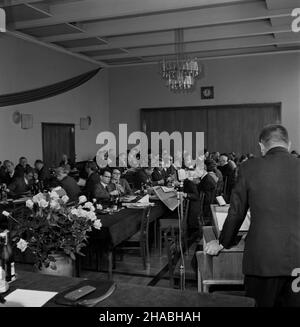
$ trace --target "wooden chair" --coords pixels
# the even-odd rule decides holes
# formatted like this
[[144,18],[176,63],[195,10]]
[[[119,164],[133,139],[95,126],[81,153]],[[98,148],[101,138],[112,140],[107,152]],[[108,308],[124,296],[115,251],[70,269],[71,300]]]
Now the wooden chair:
[[[242,262],[244,244],[243,239],[238,245],[230,249],[223,249],[218,256],[211,256],[204,253],[204,251],[199,251],[196,253],[198,269],[197,267],[198,288],[198,292],[209,292],[210,286],[215,285],[243,285]],[[203,226],[203,249],[209,241],[217,239],[212,226]]]
[[[162,240],[164,237],[165,243],[167,239],[167,235],[170,231],[173,233],[178,233],[179,229],[179,220],[177,219],[160,219],[159,222],[159,233],[158,237],[159,241],[159,254],[161,257],[162,251]],[[189,201],[188,199],[184,199],[183,204],[183,218],[181,224],[181,230],[183,235],[184,245],[186,250],[188,251],[187,232],[187,220],[189,208]]]
[[[128,240],[123,242],[114,249],[114,253],[113,257],[114,265],[115,267],[115,252],[119,250],[123,252],[126,250],[140,250],[144,270],[150,268],[150,262],[149,239],[149,218],[150,214],[151,206],[147,206],[147,207],[142,209],[141,226],[139,232]],[[141,210],[140,208],[136,210]]]

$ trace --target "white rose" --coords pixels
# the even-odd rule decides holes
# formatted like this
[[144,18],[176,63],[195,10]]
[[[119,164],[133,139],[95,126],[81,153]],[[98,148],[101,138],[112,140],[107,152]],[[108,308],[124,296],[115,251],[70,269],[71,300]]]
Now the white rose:
[[59,196],[53,189],[50,193],[50,198],[54,200],[60,199],[59,198]]
[[74,215],[78,216],[78,210],[75,208],[74,207],[71,211],[71,214]]
[[81,204],[87,202],[87,200],[86,196],[83,195],[79,197],[79,204]]
[[35,203],[37,203],[44,199],[45,199],[43,194],[41,193],[36,194],[38,195],[33,196],[32,201]]
[[90,202],[86,202],[83,207],[85,208],[89,208],[93,206],[94,205]]
[[102,210],[103,208],[104,207],[100,204],[97,204],[97,210]]
[[7,217],[10,216],[10,213],[6,211],[3,211],[2,214]]
[[80,217],[87,217],[88,212],[85,210],[81,208],[79,208],[78,210],[77,208],[78,214],[76,214]]
[[96,219],[93,224],[94,228],[100,230],[102,226],[101,220],[100,219]]
[[60,205],[57,201],[53,200],[51,200],[50,203],[50,208],[54,210],[59,210],[60,209]]
[[65,204],[66,203],[69,201],[69,197],[66,195],[65,194],[62,198],[62,200]]
[[60,186],[58,186],[54,188],[53,191],[59,191],[63,188]]
[[91,211],[95,211],[94,205],[90,202],[86,202],[83,207],[84,208],[89,209]]
[[89,211],[89,213],[88,211],[86,215],[87,219],[88,219],[93,221],[97,219],[97,217],[95,213],[91,211]]
[[27,249],[28,243],[28,242],[21,238],[17,244],[17,248],[21,250],[21,252],[23,252]]
[[45,201],[47,200],[41,199],[38,203],[39,207],[44,208],[46,208],[48,206],[49,202]]
[[34,202],[30,199],[29,198],[26,202],[26,207],[29,207],[27,208],[32,209],[34,205]]

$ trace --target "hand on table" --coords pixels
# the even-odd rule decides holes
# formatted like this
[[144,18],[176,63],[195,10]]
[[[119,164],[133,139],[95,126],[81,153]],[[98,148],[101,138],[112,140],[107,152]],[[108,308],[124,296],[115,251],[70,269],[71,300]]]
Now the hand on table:
[[204,250],[205,253],[211,255],[218,255],[218,254],[224,247],[221,245],[220,245],[218,240],[215,240],[208,242],[205,247]]

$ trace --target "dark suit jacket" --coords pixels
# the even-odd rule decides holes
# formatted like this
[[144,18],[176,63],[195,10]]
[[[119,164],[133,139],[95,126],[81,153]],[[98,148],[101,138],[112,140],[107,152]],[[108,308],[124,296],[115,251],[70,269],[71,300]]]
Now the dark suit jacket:
[[12,182],[8,185],[8,189],[10,190],[10,195],[14,196],[18,196],[26,193],[31,191],[31,188],[32,184],[30,181],[27,185],[24,178],[25,177],[15,177]]
[[264,157],[251,159],[241,164],[236,185],[232,193],[229,212],[219,239],[220,243],[227,249],[231,246],[249,208],[251,215],[251,225],[245,243],[245,249],[243,261],[243,271],[245,275],[268,276],[290,276],[293,269],[300,266],[300,161],[289,154],[282,146],[270,149]]
[[25,172],[26,171],[30,169],[31,169],[31,167],[28,163],[25,168],[19,164],[15,167],[15,175],[18,177],[23,177]]
[[225,189],[226,194],[225,198],[226,202],[229,202],[232,190],[235,184],[235,169],[229,164],[224,165],[226,166],[219,166],[218,169],[222,173],[224,181],[224,184],[226,179],[227,179],[226,191]]
[[167,174],[165,170],[164,169],[160,170],[156,167],[155,167],[153,171],[151,176],[152,180],[154,183],[160,181],[160,180],[164,180],[164,182],[167,177]]
[[100,202],[109,202],[111,197],[109,193],[108,187],[105,187],[101,184],[103,183],[98,183],[96,186],[94,195],[97,200],[100,200]]
[[[128,182],[125,178],[121,178],[119,182],[119,183],[122,187],[124,191],[121,195],[131,195],[133,193]],[[107,187],[109,191],[110,192],[111,192],[117,189],[117,188],[116,184],[111,182]]]
[[81,193],[81,191],[74,178],[69,176],[67,176],[61,181],[60,182],[60,186],[65,190],[67,195],[69,198],[69,202],[77,201],[79,196]]
[[17,177],[14,171],[14,173],[11,177],[7,171],[4,176],[2,178],[1,182],[6,184],[7,185],[11,184],[18,176]]
[[40,182],[41,181],[45,184],[47,183],[50,178],[50,175],[48,170],[45,166],[40,169],[41,170],[36,170],[38,174],[38,178]]
[[197,185],[193,182],[187,179],[184,182],[183,189],[184,193],[187,193],[187,198],[190,200],[188,218],[188,228],[193,230],[198,229],[198,215],[199,217],[201,211],[200,204],[200,200],[199,193],[197,187]]
[[100,177],[98,173],[97,172],[93,172],[87,179],[84,191],[88,199],[90,200],[94,198],[95,198],[95,193],[96,185],[100,183]]
[[143,168],[141,168],[136,172],[135,179],[135,186],[137,189],[141,189],[141,183],[146,184],[150,186],[152,186],[152,181],[151,177],[147,175]]
[[201,179],[201,180],[199,184],[198,183],[198,187],[199,195],[202,191],[204,194],[203,209],[203,213],[204,217],[208,217],[210,218],[212,216],[210,206],[214,201],[215,199],[217,183],[212,176],[208,173]]

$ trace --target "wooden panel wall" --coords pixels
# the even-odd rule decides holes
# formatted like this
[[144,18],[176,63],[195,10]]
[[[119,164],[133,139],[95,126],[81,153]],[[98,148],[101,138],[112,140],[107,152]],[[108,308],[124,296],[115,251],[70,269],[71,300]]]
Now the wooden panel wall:
[[172,133],[173,131],[188,132],[205,132],[205,146],[209,151],[230,152],[234,151],[238,154],[249,153],[259,154],[258,140],[258,136],[263,126],[267,124],[281,122],[281,103],[269,103],[265,104],[252,104],[230,105],[195,107],[165,108],[161,108],[141,109],[141,122],[142,130],[144,130],[149,138],[151,132],[156,131],[160,132],[165,131]]

